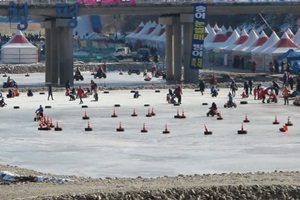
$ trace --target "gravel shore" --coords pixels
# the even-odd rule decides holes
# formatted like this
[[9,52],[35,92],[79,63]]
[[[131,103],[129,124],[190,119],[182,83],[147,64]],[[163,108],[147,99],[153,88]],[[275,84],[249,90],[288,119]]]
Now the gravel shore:
[[[46,200],[60,200],[87,199],[91,200],[110,199],[177,199],[190,199],[227,200],[234,199],[239,200],[248,199],[259,200],[271,199],[283,200],[300,199],[300,172],[283,172],[279,171],[271,172],[242,173],[191,175],[179,175],[175,177],[167,177],[145,178],[141,177],[131,178],[126,178],[108,177],[104,179],[98,179],[86,177],[66,176],[59,175],[45,174],[28,169],[24,169],[13,166],[1,164],[0,165],[0,171],[7,171],[25,177],[22,181],[10,182],[2,181],[0,176],[0,200],[23,199]],[[281,75],[272,75],[264,72],[253,74],[239,70],[214,68],[204,69],[201,78],[208,81],[212,75],[216,76],[219,81],[219,87],[227,87],[233,78],[241,86],[245,80],[250,78],[257,82],[270,82],[274,80],[280,81]],[[43,65],[39,66],[28,66],[24,67],[8,66],[0,66],[0,73],[26,73],[43,72]],[[55,177],[68,179],[72,181],[62,183],[54,182],[34,182],[32,178],[36,176]],[[81,66],[83,71],[93,71],[93,67],[85,65],[85,67]],[[197,84],[187,84],[183,88],[195,88]],[[111,89],[131,89],[119,86]],[[171,86],[161,85],[155,87],[168,88]],[[118,70],[118,67],[114,66],[109,69]],[[35,88],[35,90],[46,90],[46,88]],[[57,90],[62,90],[65,88],[54,88]],[[150,88],[139,88],[142,89],[152,89]]]

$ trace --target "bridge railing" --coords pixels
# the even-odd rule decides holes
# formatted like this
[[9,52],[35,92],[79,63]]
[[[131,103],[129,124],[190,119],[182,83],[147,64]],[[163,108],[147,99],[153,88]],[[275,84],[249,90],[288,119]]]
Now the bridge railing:
[[[76,0],[0,0],[0,4],[9,4],[9,2],[13,1],[13,2],[21,4],[21,3],[36,4],[34,5],[43,4],[47,4],[66,3],[74,3],[78,1]],[[144,4],[149,4],[156,3],[154,4],[165,3],[185,3],[204,2],[212,2],[215,0],[137,0],[137,3]]]

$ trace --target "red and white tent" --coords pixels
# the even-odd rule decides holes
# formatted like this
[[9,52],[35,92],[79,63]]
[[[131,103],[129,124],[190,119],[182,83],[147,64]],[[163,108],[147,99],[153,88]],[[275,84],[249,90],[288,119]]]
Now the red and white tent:
[[262,31],[257,41],[251,46],[247,49],[246,50],[245,52],[249,52],[249,53],[253,51],[261,46],[266,42],[267,42],[269,38],[268,37],[265,33],[266,32]]
[[224,49],[226,50],[233,51],[238,47],[244,43],[248,40],[249,36],[244,28],[240,36],[236,42],[234,44],[230,45],[226,48]]
[[2,46],[1,51],[2,63],[37,63],[38,61],[38,48],[31,44],[23,34],[22,32],[18,30],[15,34],[6,44]]
[[298,30],[295,35],[292,39],[293,42],[299,46],[300,46],[300,28],[298,28]]
[[273,46],[267,50],[262,53],[267,54],[274,56],[277,56],[286,52],[290,49],[297,49],[298,47],[289,37],[287,33],[288,32],[284,32],[284,33],[279,41]]
[[135,35],[139,33],[144,27],[145,26],[143,22],[141,22],[137,28],[131,33],[126,36],[125,37],[125,41],[126,43],[130,43],[133,38],[135,38]]
[[221,28],[215,36],[211,43],[207,46],[205,47],[208,49],[213,49],[220,46],[220,44],[224,43],[227,39],[227,38],[223,32]]
[[259,37],[258,36],[254,29],[251,29],[253,30],[249,33],[249,37],[248,40],[241,45],[235,49],[235,51],[239,51],[244,52],[257,41]]
[[295,35],[294,34],[289,27],[286,31],[286,32],[290,39],[294,38]]
[[227,30],[226,34],[225,34],[227,38],[229,38],[233,32],[233,30],[231,26],[227,29]]

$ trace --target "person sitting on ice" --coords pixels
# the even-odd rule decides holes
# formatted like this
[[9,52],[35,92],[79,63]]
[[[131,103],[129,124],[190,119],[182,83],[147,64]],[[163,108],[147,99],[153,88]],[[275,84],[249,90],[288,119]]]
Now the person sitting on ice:
[[231,93],[229,91],[228,97],[228,99],[229,97],[228,102],[230,105],[234,105],[234,99]]
[[150,81],[151,80],[150,76],[146,75],[147,76],[143,79],[146,81]]
[[4,99],[1,94],[0,101],[0,106],[3,107],[6,105],[7,105],[4,101]]
[[43,117],[43,110],[44,112],[42,105],[40,105],[40,107],[34,112],[41,117]]
[[207,116],[211,115],[214,116],[214,115],[218,115],[217,106],[215,102],[214,101],[209,109],[208,114],[207,112]]
[[247,96],[245,91],[243,91],[241,95],[243,99],[249,97]]
[[269,94],[269,99],[275,102],[277,102],[277,98],[276,91],[272,90],[271,91]]
[[71,89],[71,91],[69,95],[70,98],[69,101],[74,101],[76,98],[76,91],[74,87]]
[[14,93],[12,89],[9,89],[8,91],[7,98],[13,98],[14,97]]
[[140,98],[138,97],[142,95],[139,94],[139,91],[135,91],[134,96],[133,94],[133,98]]
[[218,93],[218,92],[215,86],[211,86],[211,93],[212,97],[217,97]]
[[29,97],[32,97],[33,95],[33,93],[31,89],[29,89],[27,93],[28,98]]
[[81,74],[81,73],[78,67],[77,66],[75,73],[76,76],[80,76]]

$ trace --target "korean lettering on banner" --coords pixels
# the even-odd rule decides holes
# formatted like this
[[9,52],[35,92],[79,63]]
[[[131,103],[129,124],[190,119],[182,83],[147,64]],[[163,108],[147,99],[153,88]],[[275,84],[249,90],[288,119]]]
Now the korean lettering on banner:
[[192,45],[192,49],[190,67],[193,68],[201,69],[203,66],[203,53],[204,45],[205,29],[206,9],[206,4],[202,3],[194,3],[194,24],[193,28]]
[[62,18],[73,18],[68,21],[67,26],[72,29],[74,29],[78,24],[77,20],[78,12],[78,3],[75,3],[71,5],[70,4],[62,3],[58,3],[60,4],[56,4],[57,10],[57,17]]
[[15,18],[21,22],[17,25],[18,30],[24,31],[25,30],[28,28],[28,24],[27,20],[28,16],[28,4],[26,3],[23,4],[23,7],[20,7],[15,4],[17,3],[10,1],[12,2],[9,2],[8,12],[9,14],[9,18],[10,22]]

